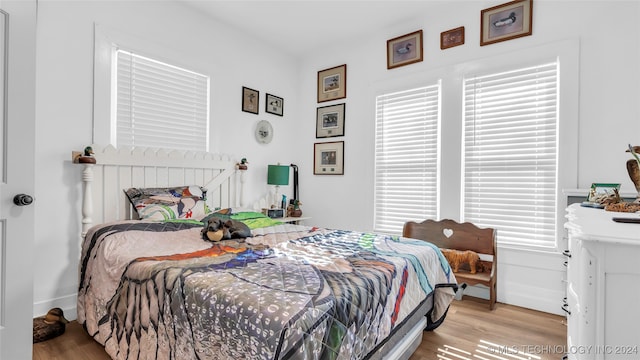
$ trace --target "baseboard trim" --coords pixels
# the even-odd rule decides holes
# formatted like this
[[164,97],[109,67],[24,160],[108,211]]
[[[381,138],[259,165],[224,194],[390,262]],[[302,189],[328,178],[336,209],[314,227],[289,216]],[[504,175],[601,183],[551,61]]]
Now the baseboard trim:
[[69,320],[73,320],[77,319],[77,294],[72,294],[66,296],[38,301],[33,303],[33,316],[36,317],[44,315],[52,308],[57,307],[61,308],[64,312],[65,317]]

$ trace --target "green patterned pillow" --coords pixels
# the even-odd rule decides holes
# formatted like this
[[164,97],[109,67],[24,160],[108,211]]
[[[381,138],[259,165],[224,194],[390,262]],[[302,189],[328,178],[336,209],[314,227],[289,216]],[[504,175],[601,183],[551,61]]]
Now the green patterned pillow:
[[163,188],[132,188],[125,190],[126,195],[137,213],[140,219],[162,220],[179,219],[199,219],[211,212],[206,203],[206,190],[198,186],[194,185],[192,186],[186,186]]

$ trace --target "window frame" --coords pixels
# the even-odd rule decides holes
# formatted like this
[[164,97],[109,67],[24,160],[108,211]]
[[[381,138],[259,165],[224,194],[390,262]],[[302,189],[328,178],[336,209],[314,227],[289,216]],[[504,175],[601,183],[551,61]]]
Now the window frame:
[[[557,195],[550,199],[550,192],[555,192],[559,169],[557,164],[559,113],[559,60],[530,66],[507,68],[480,76],[471,75],[463,79],[464,100],[461,161],[461,221],[471,222],[482,227],[492,227],[500,230],[499,224],[504,224],[502,231],[498,231],[497,241],[502,245],[542,248],[554,248],[557,243]],[[534,232],[524,231],[526,220],[518,220],[518,216],[536,216],[542,221],[533,223]],[[532,188],[524,188],[532,177],[545,179],[541,184],[536,181]],[[501,190],[495,189],[502,185],[511,198],[506,202]],[[512,199],[520,199],[518,204],[513,204]],[[554,184],[552,190],[544,184]],[[468,148],[470,136],[473,144]],[[538,138],[543,138],[546,142],[540,143]],[[535,90],[535,97],[528,96]],[[482,188],[489,191],[481,193]],[[553,215],[548,209],[553,208]],[[484,153],[488,156],[477,156]]]
[[[539,46],[518,50],[518,60],[514,61],[508,56],[494,56],[463,65],[464,70],[460,75],[460,91],[462,92],[462,79],[474,75],[480,76],[515,68],[521,68],[554,61],[558,61],[558,95],[560,100],[558,106],[557,161],[556,187],[555,191],[556,201],[556,215],[555,244],[547,247],[533,246],[522,244],[509,244],[499,243],[498,247],[521,250],[544,252],[557,252],[564,248],[565,231],[562,225],[564,221],[564,210],[567,206],[567,197],[564,193],[565,189],[577,189],[578,159],[579,87],[579,41],[575,39],[570,39]],[[460,187],[460,209],[462,209],[464,197],[462,183],[464,179],[461,162]],[[463,111],[464,101],[461,99],[461,127],[464,120]],[[461,128],[460,137],[464,142],[464,133]],[[462,220],[462,211],[458,214]]]
[[[124,32],[102,24],[94,23],[94,62],[93,95],[93,123],[92,144],[109,145],[115,146],[115,142],[117,129],[116,108],[117,97],[116,80],[114,73],[117,62],[116,57],[116,50],[120,48],[162,62],[189,70],[209,77],[208,102],[209,110],[212,106],[211,91],[212,77],[207,69],[207,65],[200,62],[195,57],[185,53],[177,53],[166,47],[153,41]],[[206,152],[211,151],[211,129],[212,117],[210,109],[207,118],[207,139]]]
[[[577,189],[578,169],[579,79],[579,56],[580,46],[579,39],[568,39],[550,43],[518,49],[518,57],[514,60],[512,53],[498,50],[482,58],[461,63],[449,64],[404,76],[397,76],[391,73],[372,84],[372,108],[375,109],[375,97],[381,94],[421,86],[439,78],[442,83],[441,112],[441,123],[440,130],[442,138],[440,149],[440,174],[438,219],[461,219],[462,189],[461,184],[462,180],[461,165],[463,134],[462,130],[463,104],[463,80],[466,75],[471,73],[480,75],[494,72],[506,68],[529,66],[558,59],[560,64],[559,106],[558,151],[558,169],[556,188],[557,206],[556,249],[498,244],[500,248],[505,248],[546,253],[555,253],[564,247],[565,232],[562,227],[567,200],[564,190]],[[372,180],[372,193],[375,193],[374,185]]]
[[[388,98],[402,94],[409,94],[414,93],[417,98],[418,92],[422,91],[425,98],[435,95],[435,102],[425,99],[427,107],[421,110],[427,112],[431,110],[432,116],[424,115],[430,118],[435,117],[435,121],[431,120],[422,131],[426,132],[427,128],[432,127],[436,127],[436,133],[429,136],[425,134],[426,138],[435,138],[435,144],[428,148],[435,150],[435,156],[427,161],[431,163],[435,162],[435,179],[431,185],[434,189],[432,194],[428,196],[435,199],[433,212],[434,216],[438,217],[440,199],[439,195],[440,179],[440,142],[441,112],[442,85],[440,80],[430,82],[426,82],[420,86],[409,86],[403,89],[397,89],[393,91],[386,91],[376,96],[375,127],[375,134],[374,145],[376,148],[374,158],[374,205],[373,224],[375,232],[389,233],[393,232],[391,226],[381,224],[380,221],[388,223],[391,219],[379,206],[381,195],[378,191],[379,184],[378,183],[380,177],[379,173],[380,163],[378,157],[378,149],[380,137],[380,121],[383,121],[379,112],[381,98]],[[405,218],[408,220],[423,221],[423,218]],[[425,208],[414,210],[423,214],[426,214]],[[417,145],[413,150],[418,151]],[[415,205],[412,209],[416,209]],[[401,227],[398,231],[402,231]]]
[[184,151],[207,151],[209,147],[209,104],[210,80],[208,76],[142,55],[120,47],[115,50],[113,75],[116,79],[115,94],[116,111],[111,121],[116,123],[116,136],[114,140],[118,147],[126,146],[159,147]]

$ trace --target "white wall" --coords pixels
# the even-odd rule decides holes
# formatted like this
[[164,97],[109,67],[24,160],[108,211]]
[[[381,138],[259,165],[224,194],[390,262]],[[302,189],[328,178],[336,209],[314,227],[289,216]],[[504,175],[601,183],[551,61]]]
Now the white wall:
[[[570,39],[580,43],[579,143],[576,148],[578,164],[573,187],[587,187],[593,182],[621,182],[625,191],[633,189],[624,165],[629,156],[624,151],[628,143],[640,144],[639,97],[639,34],[640,4],[634,1],[534,1],[533,36],[483,47],[479,46],[479,15],[481,9],[495,5],[501,1],[440,3],[434,10],[378,30],[360,41],[343,44],[338,39],[333,49],[319,49],[302,59],[292,59],[272,50],[249,35],[202,17],[197,12],[169,2],[89,2],[40,0],[38,11],[37,78],[36,249],[34,314],[43,314],[52,304],[74,310],[79,255],[80,209],[80,169],[70,163],[70,151],[81,149],[92,140],[93,22],[144,38],[167,48],[180,62],[194,56],[212,75],[212,150],[247,157],[250,163],[247,199],[253,201],[266,190],[266,165],[277,162],[298,164],[300,168],[300,194],[305,215],[313,216],[313,225],[370,231],[373,226],[373,152],[375,91],[386,86],[402,87],[418,83],[440,69],[454,68],[460,64],[501,55],[519,60],[519,50]],[[563,288],[561,260],[557,254],[531,253],[501,249],[498,300],[557,313]],[[346,136],[330,140],[345,140],[345,176],[313,176],[313,144],[315,140],[315,115],[317,106],[346,102]],[[423,28],[425,36],[425,57],[423,62],[391,70],[386,69],[385,40]],[[336,102],[316,104],[316,71],[347,63],[347,98]],[[285,116],[281,118],[261,112],[259,116],[240,112],[240,92],[243,85],[260,91],[263,105],[265,91],[285,98]],[[439,32],[463,25],[466,29],[466,45],[444,50],[439,49]],[[275,128],[274,142],[269,145],[259,145],[253,139],[253,128],[259,119],[268,119]],[[443,139],[452,146],[460,141],[453,125],[443,132]],[[440,213],[442,217],[457,218],[455,201],[449,201]],[[442,190],[452,198],[458,189],[451,185]]]
[[[461,67],[472,68],[487,59],[500,58],[512,59],[514,64],[526,62],[531,53],[524,51],[566,41],[579,44],[579,82],[569,115],[579,121],[572,131],[580,135],[568,146],[561,144],[561,158],[577,159],[577,163],[565,163],[567,176],[562,186],[569,188],[588,188],[592,182],[622,182],[622,191],[633,191],[633,186],[626,172],[625,163],[630,156],[624,152],[628,143],[640,144],[639,97],[639,21],[640,3],[632,1],[534,1],[533,35],[483,47],[479,46],[480,10],[502,2],[459,1],[413,17],[396,26],[381,29],[367,38],[331,49],[322,49],[306,58],[300,70],[301,112],[307,120],[301,124],[301,146],[308,149],[297,162],[312,165],[312,144],[315,140],[313,117],[316,107],[327,103],[317,104],[315,86],[317,70],[347,63],[347,98],[336,102],[346,102],[345,137],[330,140],[345,140],[345,175],[340,177],[314,176],[310,169],[301,174],[301,195],[306,215],[313,216],[313,223],[322,226],[370,231],[373,227],[373,203],[375,96],[378,89],[408,88],[434,79],[434,72],[445,78]],[[556,313],[560,313],[560,300],[564,295],[562,258],[557,252],[543,253],[500,248],[498,295],[500,301]],[[459,172],[459,155],[452,150],[460,147],[460,93],[448,92],[443,85],[443,172],[451,178]],[[420,29],[424,31],[424,61],[392,70],[386,70],[385,46],[387,40]],[[442,205],[439,217],[459,219],[459,183],[443,182],[441,190]],[[465,26],[465,45],[445,50],[439,49],[439,33],[459,26]],[[566,99],[561,104],[561,111],[567,111]],[[565,207],[560,200],[559,212]],[[561,227],[563,218],[560,212],[559,222]],[[475,291],[482,296],[487,292]]]
[[[271,49],[250,35],[215,22],[186,7],[166,1],[151,2],[89,1],[44,1],[38,4],[37,53],[36,196],[36,261],[34,285],[34,315],[42,314],[55,305],[71,311],[75,310],[80,239],[80,220],[81,168],[70,163],[72,150],[81,150],[92,142],[93,94],[94,22],[123,39],[129,34],[139,40],[147,41],[151,50],[164,49],[162,54],[146,54],[187,67],[195,66],[197,70],[211,75],[211,151],[247,157],[250,165],[247,181],[246,199],[252,201],[266,192],[266,163],[290,161],[288,140],[295,132],[297,94],[296,90],[297,62]],[[273,143],[268,146],[260,145],[253,140],[253,129],[260,118],[270,120],[276,131]],[[260,116],[241,111],[241,89],[243,85],[260,91]],[[265,92],[285,98],[285,116],[281,117],[264,113]]]

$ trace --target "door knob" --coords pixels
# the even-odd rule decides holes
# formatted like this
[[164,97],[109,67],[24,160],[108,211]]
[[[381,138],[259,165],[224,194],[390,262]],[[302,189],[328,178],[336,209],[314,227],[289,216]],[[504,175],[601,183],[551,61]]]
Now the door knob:
[[23,206],[30,205],[33,201],[34,200],[32,196],[24,194],[19,194],[13,197],[13,203],[19,206]]

